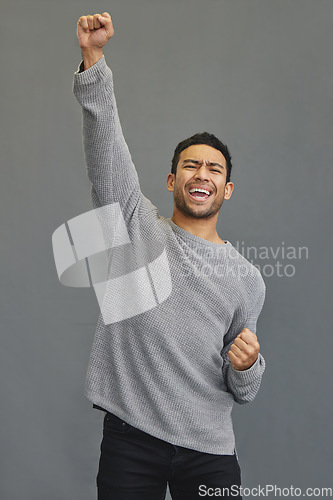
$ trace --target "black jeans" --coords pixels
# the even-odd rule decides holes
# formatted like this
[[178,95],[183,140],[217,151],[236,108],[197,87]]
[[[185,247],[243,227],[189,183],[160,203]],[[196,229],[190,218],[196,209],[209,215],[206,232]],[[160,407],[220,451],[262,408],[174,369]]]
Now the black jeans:
[[101,453],[97,478],[98,500],[165,500],[167,482],[173,500],[191,500],[205,498],[222,497],[221,491],[225,488],[225,497],[240,499],[239,489],[241,482],[240,469],[236,455],[217,455],[205,453],[173,445],[150,435],[132,426],[110,413],[106,413],[104,420],[103,437],[101,445]]

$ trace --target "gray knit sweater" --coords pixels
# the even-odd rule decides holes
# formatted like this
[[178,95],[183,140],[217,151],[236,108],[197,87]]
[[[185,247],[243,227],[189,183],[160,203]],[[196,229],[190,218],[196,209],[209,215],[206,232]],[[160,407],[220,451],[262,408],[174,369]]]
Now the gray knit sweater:
[[[109,290],[107,306],[117,314],[117,308],[132,311],[106,323],[100,314],[90,358],[86,381],[85,394],[93,403],[105,409],[145,432],[173,444],[213,454],[234,454],[235,444],[231,415],[234,401],[242,404],[253,400],[259,388],[265,364],[262,354],[253,365],[245,371],[237,371],[232,367],[227,354],[234,339],[245,326],[256,333],[256,323],[264,302],[265,284],[258,270],[241,255],[228,240],[225,244],[217,244],[195,236],[158,214],[157,208],[141,193],[138,177],[122,133],[114,95],[112,73],[103,58],[85,72],[81,66],[74,76],[74,93],[83,109],[83,129],[84,147],[89,179],[92,183],[92,199],[94,208],[116,203],[120,206],[130,240],[124,247],[131,248],[130,271],[137,269],[137,280],[121,303],[117,294]],[[136,313],[131,305],[138,299],[140,306]],[[114,275],[121,275],[116,261]],[[152,305],[148,309],[141,305],[150,301]],[[149,269],[145,274],[140,273],[142,268]],[[165,260],[158,260],[163,253]]]

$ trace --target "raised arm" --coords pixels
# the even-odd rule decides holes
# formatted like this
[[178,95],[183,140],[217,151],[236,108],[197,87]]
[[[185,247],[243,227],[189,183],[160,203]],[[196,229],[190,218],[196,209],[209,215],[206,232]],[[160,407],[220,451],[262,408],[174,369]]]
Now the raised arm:
[[80,17],[77,26],[77,34],[83,58],[78,71],[75,74],[73,92],[83,109],[83,135],[84,149],[89,178],[92,183],[92,195],[94,206],[100,206],[112,203],[119,202],[126,220],[129,219],[144,197],[141,194],[138,177],[123,135],[114,94],[112,72],[106,64],[102,49],[114,33],[111,17],[106,11],[103,15],[85,16]]

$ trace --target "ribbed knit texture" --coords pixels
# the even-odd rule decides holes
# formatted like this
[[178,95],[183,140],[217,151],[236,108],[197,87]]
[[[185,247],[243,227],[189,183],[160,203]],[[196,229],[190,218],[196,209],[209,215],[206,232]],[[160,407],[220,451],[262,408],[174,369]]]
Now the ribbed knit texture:
[[[234,454],[235,444],[231,415],[234,400],[241,404],[253,400],[259,388],[265,365],[262,354],[248,370],[238,371],[232,367],[227,354],[234,339],[245,326],[256,333],[256,323],[264,302],[265,284],[258,270],[239,253],[228,240],[225,244],[213,243],[191,234],[157,213],[157,209],[141,192],[137,174],[122,133],[114,95],[112,73],[103,58],[86,71],[76,71],[74,78],[74,93],[83,109],[83,125],[84,147],[89,179],[92,183],[93,208],[116,202],[120,204],[131,241],[140,243],[140,259],[148,263],[165,247],[172,280],[172,292],[166,300],[151,310],[106,326],[100,314],[93,345],[86,379],[85,394],[95,404],[109,411],[143,431],[172,444],[214,454]],[[118,297],[110,297],[110,308]]]

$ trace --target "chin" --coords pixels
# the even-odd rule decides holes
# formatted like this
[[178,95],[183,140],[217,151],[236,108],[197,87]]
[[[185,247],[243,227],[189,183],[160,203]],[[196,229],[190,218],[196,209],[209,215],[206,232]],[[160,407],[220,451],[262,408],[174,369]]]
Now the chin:
[[202,209],[194,210],[187,208],[189,209],[182,210],[183,213],[192,217],[200,219],[205,218],[210,218],[216,215],[217,211],[216,210],[212,210],[208,208],[206,209]]

